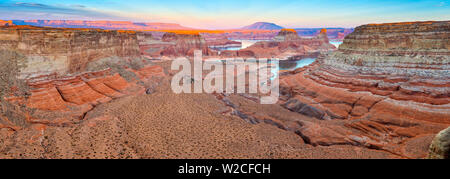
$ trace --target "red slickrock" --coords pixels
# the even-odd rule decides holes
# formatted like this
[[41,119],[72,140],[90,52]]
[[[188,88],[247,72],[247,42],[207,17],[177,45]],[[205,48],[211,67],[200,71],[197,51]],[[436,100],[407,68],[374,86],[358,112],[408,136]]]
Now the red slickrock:
[[211,39],[206,39],[206,44],[207,42],[208,47],[213,48],[219,48],[236,47],[241,47],[242,45],[242,43],[240,42],[229,40],[229,39],[225,37],[220,37],[222,38],[215,39],[209,38]]
[[[55,124],[67,124],[82,119],[84,114],[96,106],[127,95],[144,94],[146,89],[143,85],[138,84],[139,80],[144,83],[156,76],[160,77],[165,75],[162,68],[157,66],[138,66],[136,70],[128,70],[128,73],[135,74],[138,79],[127,81],[117,71],[127,71],[123,64],[127,64],[129,59],[139,58],[139,43],[143,41],[152,40],[151,35],[146,33],[120,30],[115,31],[92,29],[65,29],[45,28],[29,26],[5,26],[0,29],[0,36],[3,40],[0,44],[0,48],[5,50],[16,51],[24,56],[25,61],[17,61],[19,65],[17,79],[26,81],[29,88],[30,96],[1,96],[13,104],[36,110],[31,115],[24,109],[17,110],[17,115],[30,116],[19,125],[24,127],[28,123]],[[107,66],[87,70],[89,64],[99,61],[113,62],[106,57],[115,57],[119,60],[113,70]],[[5,120],[1,119],[0,123],[6,124]],[[14,57],[10,60],[19,60]]]
[[[327,126],[326,130],[319,129],[313,124],[306,124],[298,131],[305,138],[315,145],[332,145],[343,144],[364,146],[370,148],[388,151],[405,157],[422,158],[426,156],[427,148],[433,136],[440,131],[450,126],[450,77],[448,72],[450,67],[450,51],[448,38],[450,37],[450,21],[442,22],[419,22],[364,25],[356,28],[354,32],[346,37],[338,51],[320,57],[309,67],[281,77],[282,92],[285,96],[283,103],[290,110],[314,117],[320,120],[325,120],[323,126]],[[421,148],[413,143],[420,144]]]
[[322,33],[317,36],[313,38],[302,38],[298,36],[297,32],[293,29],[282,29],[275,38],[271,41],[264,41],[258,42],[248,48],[237,51],[225,51],[221,53],[221,56],[226,57],[244,57],[267,58],[275,58],[286,59],[290,58],[294,56],[303,55],[320,52],[327,52],[336,49],[334,45],[330,44],[327,36],[326,32]]
[[[212,54],[213,52],[209,49],[207,44],[203,37],[201,36],[199,32],[191,31],[183,31],[181,32],[169,32],[165,33],[160,42],[150,45],[143,49],[145,51],[151,56],[158,57],[162,56],[177,57],[194,56],[194,50],[202,50],[203,55],[207,56]],[[149,54],[148,52],[150,48],[152,50]]]

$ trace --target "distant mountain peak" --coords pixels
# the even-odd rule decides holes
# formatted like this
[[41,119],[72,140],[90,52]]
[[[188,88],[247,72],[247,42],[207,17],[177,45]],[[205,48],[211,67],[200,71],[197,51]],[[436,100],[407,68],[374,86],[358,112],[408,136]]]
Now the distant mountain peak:
[[279,30],[284,28],[274,23],[266,22],[257,22],[251,25],[247,26],[246,26],[240,29],[249,30]]

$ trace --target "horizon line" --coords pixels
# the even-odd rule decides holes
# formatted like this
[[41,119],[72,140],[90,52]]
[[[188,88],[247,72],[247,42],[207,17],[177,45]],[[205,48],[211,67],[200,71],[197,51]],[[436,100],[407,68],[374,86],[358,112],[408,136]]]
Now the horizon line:
[[[155,24],[170,24],[179,25],[186,28],[194,30],[251,30],[249,29],[241,29],[246,26],[234,28],[213,28],[215,29],[207,28],[201,28],[184,26],[183,24],[172,22],[155,22],[143,21],[123,20],[86,20],[78,19],[80,20],[68,19],[0,19],[0,20],[4,20],[9,21],[7,20],[16,21],[81,21],[96,22],[100,21],[113,22],[130,22],[136,24],[140,23]],[[330,29],[336,28],[345,29],[353,29],[357,27],[347,27],[339,26],[331,27],[333,26],[315,27],[285,27],[274,22],[260,21],[258,21],[248,25],[247,26],[252,25],[256,23],[269,23],[277,25],[281,27],[283,27],[283,29],[317,29],[321,28]],[[250,29],[253,30],[265,30],[263,29]],[[367,24],[363,24],[366,25],[371,24],[373,23],[369,23]]]

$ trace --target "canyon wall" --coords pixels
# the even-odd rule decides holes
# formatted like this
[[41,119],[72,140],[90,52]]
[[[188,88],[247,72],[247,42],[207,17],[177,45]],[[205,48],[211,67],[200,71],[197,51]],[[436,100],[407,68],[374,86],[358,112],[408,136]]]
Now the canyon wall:
[[322,127],[328,130],[320,132],[307,125],[302,126],[298,133],[314,145],[358,145],[370,148],[388,151],[406,157],[425,157],[429,145],[434,135],[450,125],[450,40],[450,21],[443,22],[422,22],[379,24],[373,24],[357,27],[353,33],[347,36],[338,51],[319,57],[314,64],[281,77],[281,82],[283,97],[282,104],[292,111],[327,121]]
[[82,72],[86,70],[86,65],[90,62],[107,57],[114,56],[130,58],[135,58],[140,56],[137,36],[133,31],[110,31],[90,29],[63,29],[45,28],[29,26],[11,26],[9,27],[4,27],[0,29],[0,49],[11,50],[24,54],[27,58],[21,63],[25,63],[20,71],[19,78],[23,79],[28,78],[51,74],[62,75],[73,73]]
[[51,125],[66,125],[82,120],[85,114],[99,104],[105,103],[117,98],[132,95],[145,93],[147,88],[153,85],[153,77],[164,76],[162,68],[151,64],[140,56],[139,42],[152,40],[151,34],[138,33],[131,31],[116,31],[92,29],[65,29],[45,28],[29,26],[5,26],[0,29],[0,51],[1,59],[2,69],[0,81],[2,92],[0,96],[1,107],[0,112],[0,129],[6,128],[15,131],[34,124]]
[[205,56],[213,55],[215,52],[207,47],[208,45],[204,38],[201,36],[199,32],[184,31],[182,32],[168,32],[164,34],[160,40],[155,40],[151,42],[141,46],[141,50],[145,55],[156,58],[165,57],[181,57],[194,56],[194,50],[201,50]]
[[[181,25],[172,23],[144,23],[125,21],[94,21],[72,20],[10,20],[9,23],[19,25],[27,25],[43,27],[66,28],[93,28],[109,30],[125,30],[148,31],[163,35],[159,32],[170,30],[196,30],[193,28],[185,27]],[[224,37],[230,39],[242,39],[265,40],[269,40],[273,38],[277,35],[281,28],[281,27],[273,29],[261,29],[257,28],[253,29],[237,29],[219,30],[221,33],[213,32],[205,32],[200,35],[204,36],[208,40],[211,38]],[[342,40],[346,35],[350,34],[353,30],[352,28],[326,28],[328,37],[331,39]],[[323,28],[297,28],[295,29],[299,36],[304,36],[313,37],[318,35]]]
[[251,46],[247,48],[236,51],[225,51],[221,52],[221,57],[242,57],[265,58],[270,58],[289,59],[295,57],[295,56],[306,55],[313,53],[326,52],[331,51],[336,49],[335,45],[330,44],[325,28],[321,33],[315,37],[311,38],[302,38],[298,36],[296,31],[292,29],[282,29],[273,40],[269,41],[262,41],[258,42]]
[[300,38],[297,33],[294,29],[281,29],[280,31],[274,38],[275,41],[290,41],[299,40]]
[[221,48],[234,47],[238,47],[238,48],[242,47],[242,42],[234,41],[227,39],[229,38],[223,37],[222,38],[212,39],[205,39],[208,46],[209,47],[213,49]]

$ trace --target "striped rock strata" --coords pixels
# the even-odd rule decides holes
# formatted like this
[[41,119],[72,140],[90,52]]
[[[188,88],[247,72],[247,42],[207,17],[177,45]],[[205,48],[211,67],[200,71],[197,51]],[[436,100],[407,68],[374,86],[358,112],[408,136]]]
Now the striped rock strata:
[[339,50],[333,53],[319,57],[316,62],[308,67],[296,71],[281,78],[281,84],[284,97],[283,104],[287,109],[326,121],[319,129],[306,125],[302,126],[298,133],[313,145],[357,145],[391,152],[405,157],[420,158],[425,157],[430,143],[436,133],[450,126],[450,22],[422,22],[379,24],[373,24],[357,27],[353,33],[346,37]]

